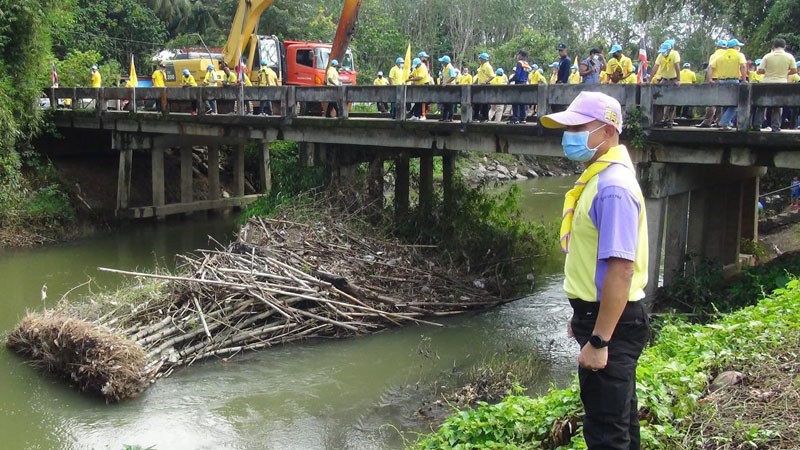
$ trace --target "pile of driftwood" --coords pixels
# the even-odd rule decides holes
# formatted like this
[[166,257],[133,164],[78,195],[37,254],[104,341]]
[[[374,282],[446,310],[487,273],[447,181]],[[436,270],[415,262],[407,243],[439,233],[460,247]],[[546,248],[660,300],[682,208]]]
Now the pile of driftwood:
[[[8,345],[52,372],[58,373],[75,383],[81,390],[99,393],[110,401],[134,397],[159,377],[167,376],[176,368],[210,357],[228,357],[241,352],[309,338],[336,338],[364,334],[387,327],[413,323],[429,323],[437,317],[495,306],[502,301],[478,288],[455,269],[423,256],[423,249],[360,234],[333,219],[302,224],[288,219],[251,219],[234,242],[221,250],[201,250],[192,255],[181,256],[176,274],[146,273],[109,269],[99,269],[136,277],[141,289],[150,289],[150,294],[132,302],[97,302],[89,306],[63,306],[54,310],[29,314],[9,336]],[[155,284],[158,294],[151,295]]]

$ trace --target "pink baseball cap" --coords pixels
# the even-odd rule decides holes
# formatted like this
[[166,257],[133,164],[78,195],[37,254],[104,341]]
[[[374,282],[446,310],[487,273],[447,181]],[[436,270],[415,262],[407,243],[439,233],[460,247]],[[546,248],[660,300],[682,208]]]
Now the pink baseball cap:
[[600,92],[592,92],[584,91],[579,94],[568,107],[566,111],[555,113],[543,116],[541,120],[541,125],[547,128],[563,128],[567,126],[573,126],[582,125],[597,120],[614,126],[621,134],[623,121],[620,103],[614,98]]

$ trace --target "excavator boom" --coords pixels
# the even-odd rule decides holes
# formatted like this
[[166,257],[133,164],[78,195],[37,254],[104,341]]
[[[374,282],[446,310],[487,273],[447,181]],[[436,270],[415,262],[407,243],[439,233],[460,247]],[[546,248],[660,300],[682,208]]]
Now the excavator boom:
[[345,0],[335,35],[328,64],[333,60],[343,61],[344,55],[355,32],[356,24],[362,0]]
[[274,0],[240,0],[226,44],[223,53],[223,61],[230,67],[234,67],[238,64],[245,47],[255,32],[257,26],[261,16],[266,9],[273,4]]

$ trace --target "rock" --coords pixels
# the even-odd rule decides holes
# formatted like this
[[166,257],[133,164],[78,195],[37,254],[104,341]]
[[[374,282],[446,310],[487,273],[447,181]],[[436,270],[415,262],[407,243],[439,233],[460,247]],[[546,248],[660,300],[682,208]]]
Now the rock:
[[709,392],[712,393],[739,383],[746,379],[746,377],[743,373],[735,371],[726,371],[719,374],[712,382],[709,386]]
[[533,170],[532,169],[528,169],[526,173],[527,176],[531,178],[535,178],[539,177],[539,174]]
[[501,164],[499,164],[495,167],[498,172],[503,174],[507,176],[510,176],[510,171],[506,167]]
[[498,173],[497,171],[496,176],[498,180],[507,180],[511,178],[506,174],[499,172]]
[[519,180],[524,180],[529,179],[526,176],[518,173],[515,176],[516,179]]
[[486,171],[486,166],[484,164],[480,163],[479,162],[476,170],[479,171]]
[[487,171],[496,171],[497,169],[498,168],[494,165],[490,165],[488,166],[487,167]]

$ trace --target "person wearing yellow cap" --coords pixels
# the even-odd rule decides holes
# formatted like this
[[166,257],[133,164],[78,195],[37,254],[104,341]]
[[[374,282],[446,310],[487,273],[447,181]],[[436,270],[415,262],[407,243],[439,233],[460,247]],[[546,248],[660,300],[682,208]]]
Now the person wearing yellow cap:
[[649,336],[649,319],[642,301],[648,278],[648,235],[645,201],[636,178],[635,168],[627,149],[619,141],[624,115],[618,101],[604,93],[584,91],[580,93],[565,111],[544,116],[540,124],[547,128],[565,128],[562,139],[563,154],[571,160],[585,163],[586,167],[573,188],[565,196],[560,236],[561,249],[566,252],[564,289],[574,313],[566,329],[581,347],[577,360],[580,394],[584,408],[583,431],[588,449],[628,450],[641,448],[635,367]]
[[[262,60],[259,68],[258,77],[258,85],[264,87],[271,87],[278,86],[278,78],[275,72],[268,64],[268,60]],[[268,100],[262,100],[259,106],[260,114],[267,116],[273,114],[272,106],[272,102]]]

